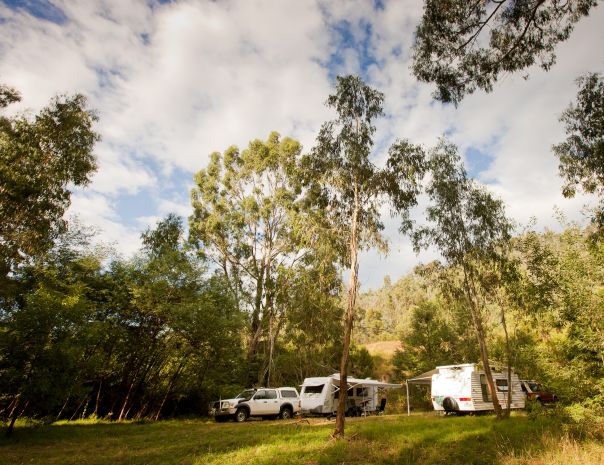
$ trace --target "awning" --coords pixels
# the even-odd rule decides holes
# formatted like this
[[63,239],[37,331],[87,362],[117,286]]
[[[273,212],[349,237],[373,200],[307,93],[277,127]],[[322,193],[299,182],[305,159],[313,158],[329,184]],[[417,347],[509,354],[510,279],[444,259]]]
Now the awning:
[[[349,377],[347,377],[347,383],[349,387],[354,387],[359,386],[363,387],[368,386],[366,387],[372,386],[385,389],[400,388],[402,387],[402,384],[396,384],[383,382],[371,379],[360,379]],[[335,385],[335,382],[339,383],[340,378],[339,374],[335,374],[331,376]]]
[[434,369],[416,376],[410,379],[407,379],[405,383],[406,384],[407,406],[408,415],[410,415],[409,390],[409,384],[427,385],[431,385],[432,381],[432,375],[438,373],[438,368]]
[[432,381],[432,375],[438,373],[438,368],[437,368],[421,374],[414,377],[405,381],[409,384],[411,384],[430,385]]

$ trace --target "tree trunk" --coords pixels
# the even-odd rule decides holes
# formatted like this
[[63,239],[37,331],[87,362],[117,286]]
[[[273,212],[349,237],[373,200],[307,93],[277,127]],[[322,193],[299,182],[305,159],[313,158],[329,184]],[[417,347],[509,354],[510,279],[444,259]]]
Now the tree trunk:
[[174,384],[182,369],[184,364],[183,360],[179,365],[175,373],[171,378],[166,392],[158,409],[154,418],[155,422],[159,420],[161,412],[169,395],[170,394]]
[[55,418],[55,421],[58,421],[60,418],[68,403],[70,399],[71,393],[67,396],[67,397],[62,407],[59,412]]
[[87,398],[85,397],[80,403],[72,415],[69,420],[70,421],[74,420],[77,415],[77,414],[80,409],[84,404],[86,402]]
[[255,374],[252,374],[258,352],[258,348],[262,333],[261,317],[262,309],[262,298],[264,291],[265,270],[264,265],[264,258],[263,258],[261,267],[257,274],[255,302],[254,303],[254,309],[252,313],[252,317],[250,329],[250,337],[247,358],[247,377],[248,383],[255,382],[261,382],[259,378],[262,372],[257,370]]
[[357,254],[358,250],[357,238],[358,230],[357,232],[358,212],[359,208],[357,187],[355,185],[355,194],[351,225],[350,248],[350,275],[348,297],[348,302],[344,322],[344,333],[342,355],[340,365],[340,389],[336,420],[336,428],[334,432],[334,437],[342,437],[345,432],[345,419],[347,399],[347,369],[349,357],[349,352],[351,336],[354,320],[356,299],[358,280],[357,276],[358,272]]
[[488,353],[481,312],[479,308],[478,297],[474,282],[468,270],[463,266],[464,278],[464,285],[467,298],[469,302],[470,310],[476,333],[479,345],[480,352],[486,379],[491,396],[494,410],[498,419],[502,419],[502,410],[497,396],[497,392],[493,378],[488,357]]
[[508,389],[507,394],[507,407],[505,411],[505,418],[509,418],[511,413],[512,391],[511,377],[512,363],[512,351],[509,339],[506,320],[505,315],[505,309],[501,303],[501,320],[504,331],[505,337],[507,376]]
[[95,403],[95,408],[93,414],[96,417],[98,417],[98,413],[100,400],[100,396],[101,392],[103,379],[101,379],[99,383],[99,387],[97,393]]
[[136,378],[135,376],[130,384],[130,385],[124,400],[120,413],[118,417],[118,421],[120,421],[125,418],[126,409],[129,399],[131,393],[134,385],[135,383]]
[[19,414],[20,394],[17,394],[14,400],[14,404],[11,411],[9,415],[10,421],[9,425],[6,432],[6,437],[10,437],[12,434],[14,430],[14,426],[17,418]]
[[499,401],[495,384],[493,378],[489,360],[488,359],[488,353],[486,344],[486,340],[482,323],[482,319],[480,315],[477,315],[477,326],[476,331],[480,349],[482,363],[492,400],[494,410],[498,419],[502,419],[502,410]]

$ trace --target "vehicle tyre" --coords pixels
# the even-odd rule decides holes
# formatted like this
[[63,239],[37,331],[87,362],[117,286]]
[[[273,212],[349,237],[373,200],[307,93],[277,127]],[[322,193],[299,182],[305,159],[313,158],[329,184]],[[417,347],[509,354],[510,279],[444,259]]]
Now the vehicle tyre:
[[238,408],[235,414],[235,421],[238,422],[245,422],[247,419],[249,415],[248,416],[248,411],[244,408]]
[[289,407],[285,407],[281,409],[280,415],[279,415],[281,419],[290,419],[293,417],[293,413],[291,408]]
[[457,403],[454,399],[450,397],[446,397],[443,401],[442,405],[445,411],[448,412],[457,412],[459,411],[459,407]]

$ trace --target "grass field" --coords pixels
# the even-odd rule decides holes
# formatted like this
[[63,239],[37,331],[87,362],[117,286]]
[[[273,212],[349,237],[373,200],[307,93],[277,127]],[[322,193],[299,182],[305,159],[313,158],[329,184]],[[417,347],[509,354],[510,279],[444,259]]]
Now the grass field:
[[500,423],[490,416],[474,417],[443,417],[427,414],[408,417],[400,415],[348,419],[346,439],[335,441],[330,436],[334,426],[332,421],[315,419],[299,421],[249,421],[243,424],[228,423],[222,424],[199,420],[179,420],[150,423],[75,423],[35,427],[20,426],[11,439],[0,438],[0,464],[196,464],[200,465],[263,464],[269,465],[288,464],[310,465],[337,464],[499,464],[511,465],[604,464],[604,445],[594,440],[580,440],[572,438],[555,418],[530,418],[522,414]]

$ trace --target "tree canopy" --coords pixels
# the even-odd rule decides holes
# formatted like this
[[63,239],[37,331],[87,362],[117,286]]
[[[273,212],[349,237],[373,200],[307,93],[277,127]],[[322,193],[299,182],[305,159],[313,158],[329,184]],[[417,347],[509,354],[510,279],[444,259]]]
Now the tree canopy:
[[[96,161],[93,151],[94,144],[99,140],[99,135],[92,129],[97,118],[91,110],[86,109],[86,97],[78,95],[56,97],[31,120],[25,116],[0,117],[0,215],[2,219],[0,226],[0,279],[5,279],[8,273],[26,258],[49,249],[55,238],[67,227],[63,215],[70,203],[72,186],[85,186],[96,169]],[[2,85],[0,89],[0,109],[20,100],[20,95],[13,89]]]
[[408,221],[408,211],[416,202],[424,169],[424,155],[422,150],[406,141],[397,140],[390,148],[385,168],[377,168],[370,158],[375,130],[374,119],[382,114],[383,94],[367,85],[357,76],[337,77],[335,93],[328,97],[326,104],[337,112],[336,119],[322,124],[315,147],[303,161],[309,200],[326,211],[326,228],[340,236],[338,249],[350,272],[347,303],[343,325],[343,345],[340,366],[340,399],[338,405],[335,436],[344,436],[347,383],[347,375],[352,328],[355,319],[358,284],[358,251],[378,245],[385,249],[386,245],[381,235],[382,225],[380,207],[389,201],[392,211],[402,215],[404,222]]
[[568,39],[576,23],[598,4],[597,0],[562,1],[556,0],[470,0],[425,0],[424,13],[416,31],[412,71],[420,81],[433,83],[437,86],[434,95],[437,100],[458,104],[466,94],[470,94],[479,89],[489,92],[501,74],[522,71],[535,64],[548,71],[556,61],[555,49],[558,44]]
[[565,141],[553,146],[554,153],[559,159],[559,166],[560,174],[564,181],[563,192],[564,196],[569,197],[574,196],[578,187],[588,193],[595,194],[602,197],[599,210],[594,217],[600,228],[604,228],[604,80],[600,74],[594,73],[589,73],[577,79],[579,89],[576,103],[570,105],[562,115],[560,119],[565,125],[567,137]]

